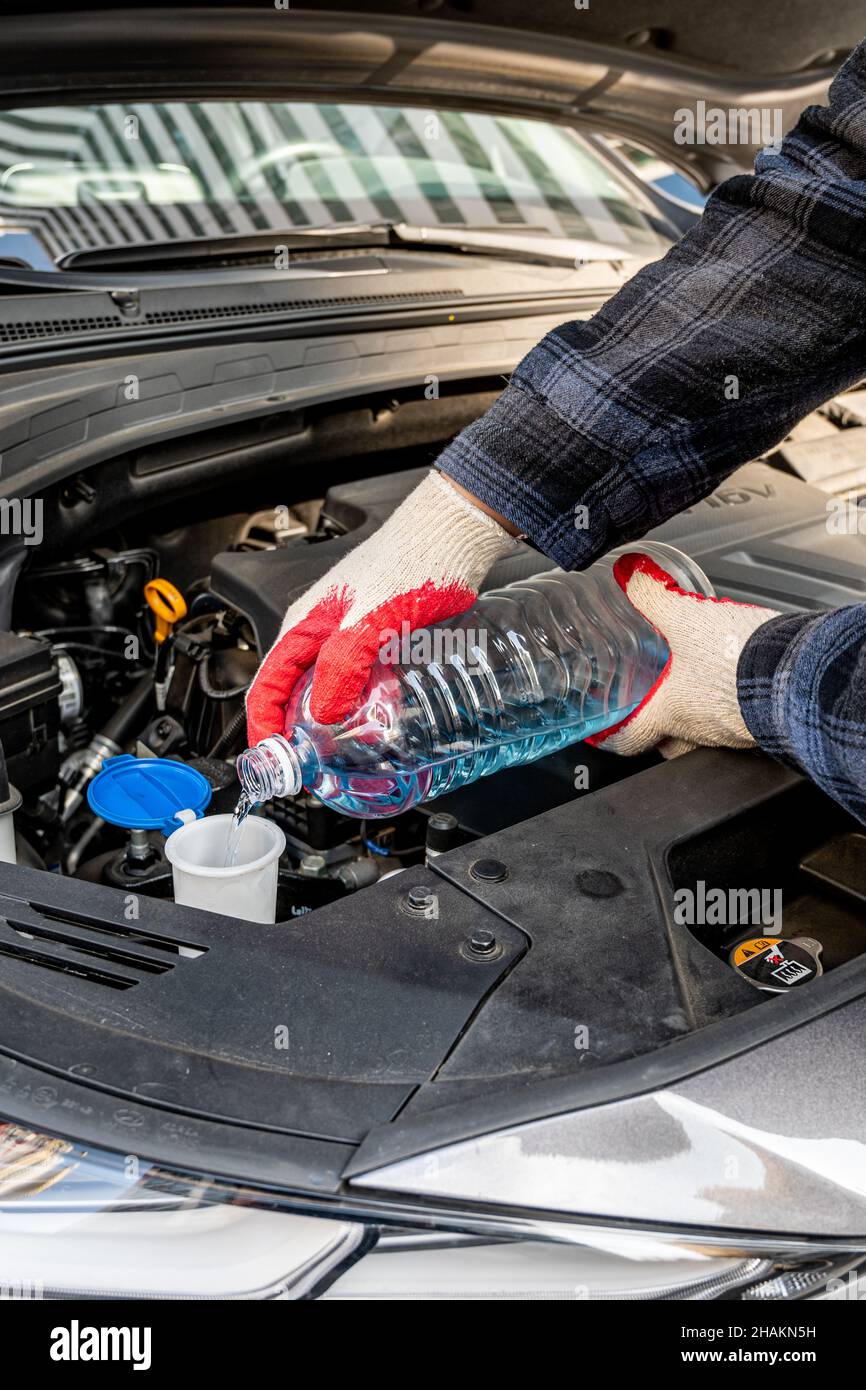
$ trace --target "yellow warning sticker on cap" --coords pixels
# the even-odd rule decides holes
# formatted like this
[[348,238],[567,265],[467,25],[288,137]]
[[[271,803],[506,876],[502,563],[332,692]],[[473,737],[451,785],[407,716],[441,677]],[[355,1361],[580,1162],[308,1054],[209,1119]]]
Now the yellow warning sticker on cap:
[[731,963],[737,966],[778,944],[783,938],[757,937],[741,942],[735,947],[731,955]]

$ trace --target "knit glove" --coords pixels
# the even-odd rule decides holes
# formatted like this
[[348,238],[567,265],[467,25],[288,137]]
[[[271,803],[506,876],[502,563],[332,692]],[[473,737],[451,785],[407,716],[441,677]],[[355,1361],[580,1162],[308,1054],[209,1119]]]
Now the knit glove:
[[319,723],[337,723],[358,704],[380,649],[389,637],[451,618],[472,606],[489,567],[517,544],[500,525],[459,494],[441,474],[432,471],[377,532],[353,550],[287,610],[276,642],[264,659],[247,695],[248,739],[251,745],[274,733],[284,731],[285,707],[300,676],[315,662],[310,708]]
[[778,614],[771,609],[684,592],[649,556],[630,552],[615,561],[614,576],[631,603],[665,640],[671,653],[662,673],[638,707],[623,720],[587,742],[622,755],[634,755],[655,747],[666,757],[675,757],[698,746],[753,747],[755,742],[742,719],[737,696],[737,666],[743,646],[758,628]]

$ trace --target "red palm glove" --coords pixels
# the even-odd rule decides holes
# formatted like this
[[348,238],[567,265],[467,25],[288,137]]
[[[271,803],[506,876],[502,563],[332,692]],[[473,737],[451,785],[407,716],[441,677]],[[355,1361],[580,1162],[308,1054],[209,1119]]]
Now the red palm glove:
[[247,696],[248,739],[251,745],[284,729],[286,704],[299,677],[316,662],[310,708],[319,722],[338,723],[359,701],[380,648],[390,634],[421,627],[453,617],[470,607],[491,564],[516,544],[500,525],[459,494],[442,475],[431,472],[375,534],[358,546],[287,610],[278,638],[257,673]]
[[629,600],[665,639],[671,653],[665,668],[641,704],[625,719],[587,742],[623,755],[635,755],[657,746],[664,757],[676,756],[697,746],[752,747],[755,743],[743,720],[738,703],[736,674],[740,651],[756,629],[778,614],[759,606],[687,593],[647,555],[630,553],[616,560],[613,574]]

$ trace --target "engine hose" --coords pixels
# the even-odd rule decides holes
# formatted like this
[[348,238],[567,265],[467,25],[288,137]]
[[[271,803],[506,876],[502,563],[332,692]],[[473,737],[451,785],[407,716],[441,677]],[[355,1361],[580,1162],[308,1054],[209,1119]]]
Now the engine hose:
[[101,737],[120,745],[143,723],[145,712],[153,697],[153,679],[150,673],[141,676],[128,694],[125,701],[113,715],[101,732]]
[[207,673],[207,661],[200,661],[198,668],[199,685],[203,693],[210,699],[222,701],[237,697],[245,693],[249,685],[249,681],[233,688],[223,689],[212,686]]
[[235,715],[207,756],[211,758],[218,758],[230,750],[234,741],[246,723],[246,708],[241,708]]

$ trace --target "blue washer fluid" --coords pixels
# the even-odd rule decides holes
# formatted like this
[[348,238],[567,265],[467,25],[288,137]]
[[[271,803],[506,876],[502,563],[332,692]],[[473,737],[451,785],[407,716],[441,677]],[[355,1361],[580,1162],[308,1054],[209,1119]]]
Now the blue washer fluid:
[[312,671],[299,682],[288,705],[285,735],[274,735],[238,756],[237,768],[243,791],[252,803],[298,794],[302,787],[340,813],[365,819],[390,816],[503,769],[524,764],[602,731],[630,713],[644,698],[664,668],[669,654],[666,642],[630,604],[612,576],[616,556],[636,549],[650,555],[685,590],[712,596],[712,584],[694,562],[671,546],[646,541],[616,549],[581,574],[555,570],[482,594],[466,615],[417,632],[388,635],[359,707],[338,726],[316,723],[309,706]]

